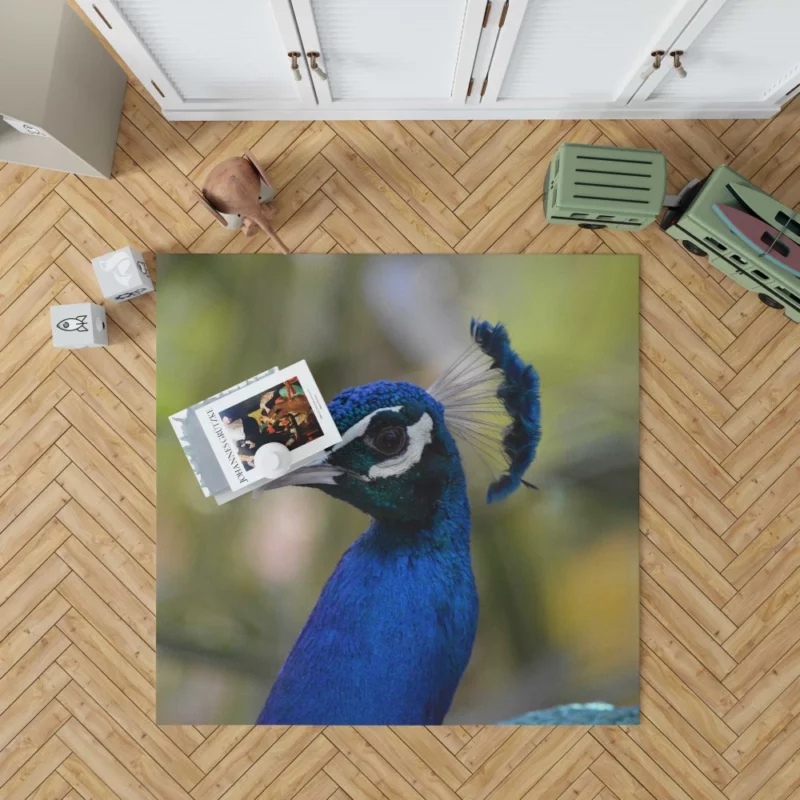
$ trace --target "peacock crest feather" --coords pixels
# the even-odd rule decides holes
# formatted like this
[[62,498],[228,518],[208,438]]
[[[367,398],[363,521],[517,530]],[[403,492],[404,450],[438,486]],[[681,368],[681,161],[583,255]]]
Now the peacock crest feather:
[[495,325],[472,318],[470,329],[472,344],[428,390],[429,394],[443,405],[447,427],[457,436],[477,450],[494,472],[501,471],[488,487],[487,502],[491,503],[505,498],[525,483],[523,476],[533,461],[541,435],[541,417],[538,374],[531,364],[526,363],[512,347],[506,327],[501,322]]

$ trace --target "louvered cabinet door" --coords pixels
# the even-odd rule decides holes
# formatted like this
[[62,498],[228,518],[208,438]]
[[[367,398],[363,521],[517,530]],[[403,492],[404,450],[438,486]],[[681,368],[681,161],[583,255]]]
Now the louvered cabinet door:
[[311,70],[314,88],[321,108],[375,110],[440,108],[464,104],[487,0],[291,0],[307,64]]
[[703,0],[517,0],[509,0],[507,13],[485,76],[481,104],[513,108],[568,110],[572,107],[623,108],[641,85],[652,60],[650,53],[672,41],[702,5]]
[[680,59],[685,76],[672,65],[637,93],[633,103],[655,106],[678,105],[696,109],[698,117],[706,116],[717,104],[747,103],[781,104],[800,92],[800,0],[709,0],[699,16],[671,45],[670,50],[682,52]]
[[[166,111],[190,112],[195,106],[204,113],[230,111],[232,116],[239,110],[314,108],[316,101],[304,60],[300,56],[301,46],[288,0],[112,0],[76,0],[81,7],[142,83]],[[292,69],[291,52],[298,53],[297,70]]]

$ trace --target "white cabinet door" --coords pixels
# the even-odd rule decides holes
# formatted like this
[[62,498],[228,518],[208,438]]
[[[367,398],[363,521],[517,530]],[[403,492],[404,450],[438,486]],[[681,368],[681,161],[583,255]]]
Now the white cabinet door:
[[705,0],[541,0],[510,0],[506,23],[500,32],[488,75],[482,103],[502,106],[556,109],[592,105],[606,108],[613,105],[624,106],[642,84],[642,74],[652,61],[650,53],[665,48],[689,22]]
[[681,59],[686,75],[683,79],[675,68],[666,69],[636,95],[633,103],[692,106],[700,117],[711,103],[783,103],[800,89],[800,0],[710,0],[693,22],[669,48],[683,52]]
[[300,52],[301,46],[288,0],[145,0],[76,0],[81,7],[145,86],[166,110],[190,111],[194,107],[220,112],[263,108],[288,109],[317,106],[313,90],[303,59],[299,59],[299,71],[292,71],[289,52]]
[[291,0],[307,63],[315,52],[317,66],[328,76],[325,80],[318,72],[311,75],[320,108],[389,109],[443,107],[464,103],[487,0]]

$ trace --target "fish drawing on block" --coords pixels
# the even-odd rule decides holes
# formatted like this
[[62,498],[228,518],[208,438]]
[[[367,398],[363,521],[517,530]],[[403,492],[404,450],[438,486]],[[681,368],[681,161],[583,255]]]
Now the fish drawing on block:
[[762,220],[743,211],[724,204],[714,204],[713,209],[730,230],[746,243],[757,253],[765,258],[771,263],[795,275],[800,275],[800,245],[789,239],[778,230]]
[[86,323],[87,315],[81,315],[71,318],[65,318],[57,323],[57,328],[66,332],[88,332],[88,324]]

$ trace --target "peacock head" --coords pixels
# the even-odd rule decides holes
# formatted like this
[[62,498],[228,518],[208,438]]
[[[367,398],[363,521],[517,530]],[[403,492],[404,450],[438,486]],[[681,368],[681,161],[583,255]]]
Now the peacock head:
[[323,462],[333,471],[339,471],[333,483],[321,486],[323,491],[364,511],[379,520],[397,523],[422,523],[432,513],[448,486],[465,483],[457,447],[445,422],[444,407],[426,391],[410,383],[380,381],[344,390],[329,403],[329,409],[343,440],[331,449]]
[[421,524],[433,514],[448,487],[464,485],[465,479],[454,435],[471,445],[500,473],[489,486],[488,502],[504,498],[524,482],[523,475],[533,461],[540,436],[539,382],[537,373],[511,347],[505,326],[471,321],[472,342],[465,352],[427,391],[407,382],[380,381],[343,390],[328,406],[342,439],[318,461],[270,482],[265,488],[272,489],[294,485],[312,485],[358,508],[381,521],[403,524]]

